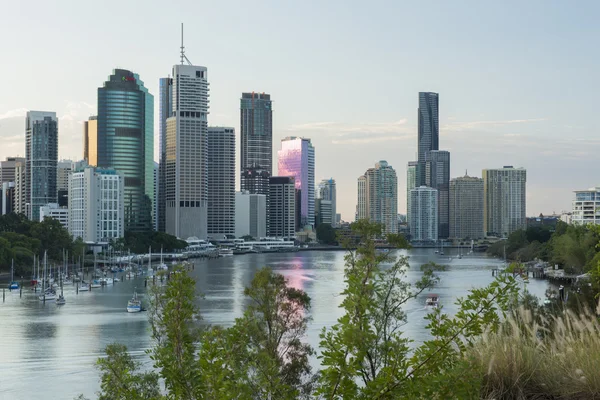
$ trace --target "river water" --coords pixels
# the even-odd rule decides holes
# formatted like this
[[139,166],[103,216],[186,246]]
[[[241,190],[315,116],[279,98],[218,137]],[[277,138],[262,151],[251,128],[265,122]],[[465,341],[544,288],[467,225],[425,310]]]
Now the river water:
[[[145,291],[143,277],[117,283],[113,286],[76,294],[74,287],[65,287],[66,305],[58,307],[53,303],[42,304],[32,292],[24,290],[21,299],[18,292],[6,293],[5,302],[0,304],[0,400],[12,400],[45,398],[58,399],[72,399],[80,393],[93,399],[99,388],[99,374],[94,365],[108,343],[118,342],[126,345],[135,358],[148,368],[152,365],[145,352],[151,345],[149,327],[146,313],[129,314],[125,312],[125,306],[135,287],[142,298]],[[267,265],[285,276],[293,287],[304,289],[312,299],[311,322],[307,340],[317,348],[321,328],[331,326],[341,314],[339,307],[342,299],[339,294],[343,289],[344,251],[310,251],[294,253],[249,254],[210,260],[196,260],[192,274],[196,279],[199,292],[204,293],[204,300],[198,300],[205,324],[229,325],[243,313],[245,302],[243,290],[249,283],[257,269]],[[441,281],[435,290],[446,313],[456,312],[454,303],[457,297],[463,296],[472,288],[484,286],[493,280],[491,270],[499,265],[500,261],[476,254],[459,259],[447,253],[444,258],[435,254],[433,249],[413,249],[400,253],[410,255],[410,268],[407,272],[407,279],[414,283],[421,275],[419,265],[431,261],[448,265],[450,269],[439,273]],[[423,294],[420,299],[407,303],[408,322],[404,329],[406,336],[418,343],[427,338]],[[547,282],[532,279],[526,289],[542,298],[547,287]]]

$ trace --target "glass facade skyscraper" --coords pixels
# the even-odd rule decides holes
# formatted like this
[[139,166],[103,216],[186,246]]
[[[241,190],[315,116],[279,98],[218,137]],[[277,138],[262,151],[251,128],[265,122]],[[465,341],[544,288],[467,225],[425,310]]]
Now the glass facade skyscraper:
[[[268,177],[272,176],[272,102],[269,94],[252,92],[242,94],[240,106],[240,123],[241,129],[240,144],[241,191],[268,195]],[[269,174],[264,182],[265,172]],[[251,182],[256,178],[261,182]]]
[[159,154],[158,199],[158,205],[156,208],[158,216],[158,231],[165,232],[166,228],[165,218],[166,168],[166,121],[171,116],[173,79],[171,78],[159,78]]
[[439,94],[431,92],[419,92],[418,125],[418,166],[416,187],[426,185],[425,176],[425,160],[427,152],[434,150],[439,150]]
[[433,150],[426,153],[425,164],[426,186],[437,189],[439,198],[437,203],[438,207],[438,234],[440,239],[445,239],[449,237],[449,195],[450,173],[450,153],[447,151]]
[[328,179],[324,179],[319,183],[318,188],[318,198],[326,201],[330,201],[331,207],[330,214],[331,212],[331,222],[330,222],[333,227],[337,227],[336,220],[336,216],[337,210],[336,206],[337,202],[337,198],[336,181],[332,178]]
[[57,203],[57,175],[58,153],[58,121],[54,112],[28,111],[26,118],[26,200],[26,211],[29,218],[34,221],[39,221],[40,207],[44,206],[49,203]]
[[278,151],[278,176],[293,176],[295,180],[295,188],[301,191],[301,226],[314,226],[315,196],[315,181],[314,177],[315,163],[315,151],[310,139],[293,137],[288,137],[281,140],[281,150]]
[[98,143],[98,167],[115,169],[124,177],[125,229],[137,232],[152,230],[152,204],[154,196],[154,163],[153,159],[154,123],[154,99],[137,74],[127,70],[115,69],[110,77],[98,91],[97,139]]

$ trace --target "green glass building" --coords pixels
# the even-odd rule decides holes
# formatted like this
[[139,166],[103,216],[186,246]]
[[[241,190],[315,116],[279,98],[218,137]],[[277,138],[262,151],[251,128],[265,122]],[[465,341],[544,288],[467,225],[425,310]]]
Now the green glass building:
[[152,203],[154,199],[154,163],[153,159],[154,147],[154,99],[137,74],[127,70],[115,69],[103,87],[98,88],[97,147],[97,167],[114,169],[124,176],[124,217],[125,230],[141,232],[152,230]]

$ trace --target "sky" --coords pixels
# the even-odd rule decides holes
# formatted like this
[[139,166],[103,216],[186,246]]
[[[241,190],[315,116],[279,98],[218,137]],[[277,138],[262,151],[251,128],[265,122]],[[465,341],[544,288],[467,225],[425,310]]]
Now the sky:
[[[180,24],[184,23],[186,55],[193,64],[207,66],[210,85],[210,125],[233,126],[239,135],[239,104],[242,91],[269,92],[273,101],[274,161],[282,138],[293,135],[311,138],[316,152],[316,179],[336,178],[338,209],[344,220],[353,220],[357,196],[357,177],[383,159],[398,171],[398,212],[406,211],[406,163],[416,158],[418,91],[431,91],[440,93],[440,149],[451,152],[451,176],[481,176],[481,169],[510,165],[527,168],[527,215],[549,214],[571,209],[572,192],[600,185],[597,157],[600,152],[600,126],[597,116],[599,84],[600,1],[427,1],[246,1],[111,1],[3,1],[0,16],[0,77],[0,159],[24,154],[25,114],[27,110],[55,111],[59,119],[59,158],[82,159],[82,121],[97,113],[97,90],[116,67],[136,71],[157,99],[159,78],[168,76],[179,60]],[[155,150],[158,146],[158,126],[155,122]]]

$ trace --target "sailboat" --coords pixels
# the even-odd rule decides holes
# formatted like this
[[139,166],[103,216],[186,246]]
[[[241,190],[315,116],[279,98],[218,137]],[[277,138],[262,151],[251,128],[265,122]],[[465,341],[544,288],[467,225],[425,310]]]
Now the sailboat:
[[14,259],[12,260],[11,269],[11,282],[9,285],[9,289],[10,291],[15,290],[19,290],[19,284],[14,279]]
[[132,299],[128,301],[127,307],[127,311],[128,313],[132,313],[141,312],[142,310],[142,305],[141,301],[137,297],[137,293],[134,288],[134,293]]
[[38,297],[40,301],[48,301],[55,300],[56,298],[56,293],[52,287],[52,286],[46,288],[47,277],[47,252],[45,252],[44,255],[44,275],[42,281],[42,294]]
[[463,258],[462,253],[462,249],[459,244],[459,250],[458,259],[462,259]]
[[66,300],[64,296],[63,289],[63,282],[61,279],[60,289],[61,287],[61,292],[59,296],[56,300],[56,304],[59,305],[64,305],[66,302]]
[[163,250],[161,246],[160,261],[160,263],[158,267],[158,270],[168,270],[168,266],[164,263],[163,262]]

